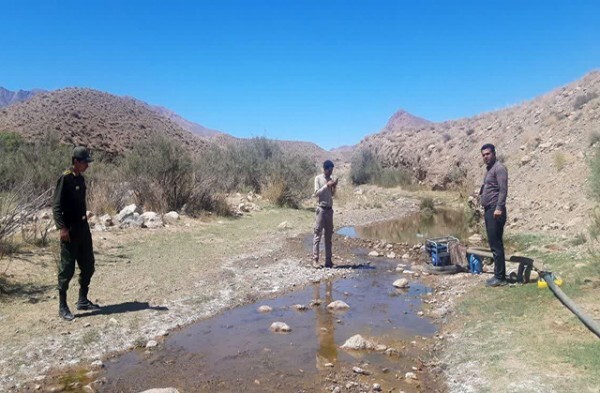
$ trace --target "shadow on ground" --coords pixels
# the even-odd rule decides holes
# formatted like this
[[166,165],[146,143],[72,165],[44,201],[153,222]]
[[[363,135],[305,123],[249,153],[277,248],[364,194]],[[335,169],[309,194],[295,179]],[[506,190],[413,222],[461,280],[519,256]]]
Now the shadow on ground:
[[75,314],[77,318],[93,316],[98,315],[107,315],[141,311],[146,310],[168,311],[168,308],[163,306],[150,306],[148,302],[125,302],[123,303],[103,306],[98,310],[82,313]]

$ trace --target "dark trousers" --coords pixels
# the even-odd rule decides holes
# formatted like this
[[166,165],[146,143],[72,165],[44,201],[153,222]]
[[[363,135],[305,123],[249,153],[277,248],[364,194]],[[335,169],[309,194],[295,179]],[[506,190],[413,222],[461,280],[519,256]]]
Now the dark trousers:
[[75,271],[75,261],[80,269],[79,282],[81,288],[88,288],[95,268],[95,260],[93,250],[92,238],[88,228],[82,228],[82,232],[70,231],[71,242],[61,242],[60,247],[60,261],[58,265],[58,285],[57,287],[59,291],[67,291],[71,280]]
[[494,218],[494,207],[485,209],[484,218],[489,246],[492,252],[494,261],[494,274],[497,279],[505,280],[506,271],[505,266],[505,256],[503,240],[503,234],[506,221],[506,211],[498,218]]

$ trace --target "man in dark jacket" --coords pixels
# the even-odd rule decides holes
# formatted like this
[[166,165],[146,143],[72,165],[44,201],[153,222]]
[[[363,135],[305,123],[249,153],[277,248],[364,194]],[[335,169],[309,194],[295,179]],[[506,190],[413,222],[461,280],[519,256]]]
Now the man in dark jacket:
[[503,232],[507,217],[506,202],[508,187],[508,175],[506,167],[496,159],[496,153],[494,144],[484,144],[481,149],[483,160],[486,165],[487,171],[480,192],[480,197],[481,203],[484,209],[484,216],[489,246],[492,251],[494,262],[494,277],[488,280],[486,284],[489,286],[502,286],[507,284],[505,266],[505,255],[503,241]]
[[59,316],[66,320],[73,320],[74,316],[67,305],[67,291],[75,270],[75,261],[80,268],[79,282],[80,286],[77,310],[96,310],[101,307],[88,300],[89,283],[94,272],[95,263],[91,233],[87,220],[86,195],[86,186],[83,174],[93,160],[86,148],[80,146],[73,149],[72,160],[72,166],[64,172],[57,182],[53,203],[53,215],[56,226],[60,233],[60,261],[58,267]]

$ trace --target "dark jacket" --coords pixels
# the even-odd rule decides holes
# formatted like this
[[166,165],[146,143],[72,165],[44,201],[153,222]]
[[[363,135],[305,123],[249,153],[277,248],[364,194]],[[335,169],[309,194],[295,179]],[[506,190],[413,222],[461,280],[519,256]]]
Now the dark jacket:
[[481,204],[486,209],[492,208],[496,210],[506,211],[506,202],[508,187],[508,175],[506,167],[503,164],[496,160],[488,169],[484,178],[483,184],[480,192],[481,196]]
[[54,195],[53,206],[53,215],[56,226],[59,229],[65,227],[70,230],[74,228],[83,227],[87,227],[86,188],[84,177],[81,175],[75,175],[72,170],[66,170],[58,180]]

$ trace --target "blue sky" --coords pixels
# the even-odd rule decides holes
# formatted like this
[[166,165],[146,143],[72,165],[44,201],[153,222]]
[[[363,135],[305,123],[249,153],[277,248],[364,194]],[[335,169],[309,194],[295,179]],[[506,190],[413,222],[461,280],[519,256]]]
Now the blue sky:
[[519,103],[579,78],[591,70],[600,68],[600,1],[356,1],[352,0],[238,1],[0,1],[0,85],[12,90],[37,88],[54,89],[73,86],[94,88],[119,95],[133,96],[151,104],[162,105],[197,123],[241,137],[264,136],[271,138],[312,141],[327,149],[360,141],[364,136],[379,131],[395,111],[401,108],[432,121],[455,119]]

